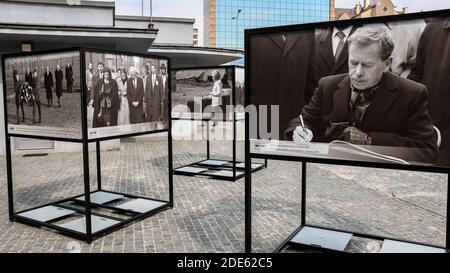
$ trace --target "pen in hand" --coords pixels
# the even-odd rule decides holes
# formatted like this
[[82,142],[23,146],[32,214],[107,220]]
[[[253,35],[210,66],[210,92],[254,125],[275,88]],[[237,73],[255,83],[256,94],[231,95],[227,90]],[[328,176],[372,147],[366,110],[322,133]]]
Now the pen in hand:
[[301,123],[301,125],[305,134],[307,135],[307,132],[305,127],[304,122],[302,115],[299,116]]

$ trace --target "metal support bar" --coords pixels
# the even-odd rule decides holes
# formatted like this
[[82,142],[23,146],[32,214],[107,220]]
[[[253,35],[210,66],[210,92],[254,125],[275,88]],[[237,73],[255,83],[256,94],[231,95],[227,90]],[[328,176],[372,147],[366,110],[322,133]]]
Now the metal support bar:
[[101,191],[102,189],[102,183],[101,176],[102,178],[101,169],[101,148],[100,141],[96,141],[96,158],[97,176],[97,187],[98,191]]
[[92,234],[91,215],[90,196],[90,186],[89,165],[89,145],[87,141],[84,141],[83,146],[83,157],[84,179],[84,192],[85,200],[84,207],[85,205],[86,227],[86,231],[87,239],[88,243],[92,242],[93,239]]
[[302,162],[302,168],[301,187],[301,225],[305,225],[306,223],[306,182],[307,164],[306,162]]
[[13,196],[14,198],[13,191],[13,186],[12,169],[11,148],[11,138],[8,134],[6,137],[6,153],[7,173],[7,177],[8,195],[9,215],[9,219],[12,221],[14,217],[14,201]]

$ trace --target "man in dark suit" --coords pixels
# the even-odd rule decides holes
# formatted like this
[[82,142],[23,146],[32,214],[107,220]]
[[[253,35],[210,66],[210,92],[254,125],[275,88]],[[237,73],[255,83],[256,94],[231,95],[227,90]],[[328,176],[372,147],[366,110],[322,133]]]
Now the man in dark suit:
[[150,75],[146,78],[145,91],[144,101],[146,105],[146,122],[156,122],[161,120],[161,95],[163,86],[162,85],[162,81],[159,75],[157,75],[157,69],[155,64],[151,64]]
[[22,82],[19,75],[18,71],[14,67],[13,70],[13,86],[15,93],[16,110],[17,120],[17,124],[20,124],[19,108],[21,109],[22,117],[22,122],[25,122],[25,115],[23,103],[23,99],[21,97],[21,88]]
[[62,85],[64,76],[59,64],[58,63],[57,68],[55,71],[55,92],[57,96],[58,106],[59,107],[61,107],[62,91]]
[[144,89],[143,80],[139,77],[137,77],[137,72],[135,66],[130,66],[129,71],[129,77],[127,81],[127,93],[129,106],[130,116],[130,123],[133,124],[139,123],[143,123],[143,105]]
[[318,85],[320,79],[326,76],[348,73],[348,44],[347,40],[357,28],[356,26],[348,26],[344,25],[342,26],[332,27],[325,29],[316,29],[315,34],[314,47],[308,71],[306,93],[306,102],[308,103]]
[[[265,105],[279,105],[280,113],[279,122],[280,126],[276,132],[272,132],[276,128],[267,128],[273,138],[282,138],[283,133],[286,129],[286,125],[292,117],[297,115],[306,102],[306,82],[308,70],[308,65],[313,51],[314,39],[314,31],[308,30],[309,31],[291,32],[283,34],[272,34],[256,35],[252,37],[250,52],[251,56],[251,64],[252,68],[250,78],[252,85],[252,95],[250,103],[258,108]],[[271,121],[270,109],[268,109],[268,121]],[[269,127],[271,123],[261,124],[258,120],[258,124]]]
[[160,74],[162,88],[161,89],[161,120],[165,122],[169,121],[168,120],[168,108],[170,102],[168,100],[169,90],[168,92],[169,84],[169,77],[167,73],[167,69],[165,64],[164,63],[160,65],[160,69],[161,75]]
[[73,81],[73,71],[72,67],[68,61],[66,68],[65,69],[65,76],[67,88],[67,92],[70,93],[72,93]]
[[450,73],[450,18],[438,18],[429,22],[425,28],[419,41],[416,64],[408,78],[428,86],[429,98],[428,110],[435,126],[441,131],[442,139],[442,143],[440,148],[438,165],[450,166],[450,110],[449,106],[450,92],[450,83],[449,79]]
[[386,27],[376,25],[359,28],[349,39],[349,73],[322,78],[309,104],[303,108],[304,128],[299,119],[292,121],[285,133],[285,137],[301,144],[311,141],[320,142],[329,142],[335,140],[343,140],[358,145],[369,145],[403,147],[416,148],[418,152],[414,161],[425,162],[435,162],[437,154],[437,137],[427,110],[427,90],[425,86],[394,75],[389,71],[392,60],[393,42]]
[[30,69],[30,67],[27,67],[26,69],[25,78],[25,82],[27,82],[30,86],[32,83],[32,79],[33,75]]
[[48,102],[47,107],[49,107],[53,106],[53,96],[52,92],[53,84],[53,78],[52,73],[47,65],[46,70],[46,71],[44,75],[44,85],[46,90],[46,94],[47,102]]

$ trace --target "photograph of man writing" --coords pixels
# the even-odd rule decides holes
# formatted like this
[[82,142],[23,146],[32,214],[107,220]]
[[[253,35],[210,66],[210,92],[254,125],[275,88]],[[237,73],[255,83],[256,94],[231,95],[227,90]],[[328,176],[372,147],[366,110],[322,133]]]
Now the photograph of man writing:
[[318,86],[310,102],[301,111],[304,127],[299,116],[289,122],[288,128],[285,132],[285,139],[292,140],[296,143],[303,145],[312,142],[330,142],[334,140],[341,140],[358,145],[371,145],[415,148],[421,152],[420,161],[435,162],[437,154],[437,135],[427,109],[428,99],[428,89],[423,85],[395,75],[390,72],[394,43],[386,26],[381,24],[360,27],[348,39],[349,63],[349,73],[325,77],[320,80]]

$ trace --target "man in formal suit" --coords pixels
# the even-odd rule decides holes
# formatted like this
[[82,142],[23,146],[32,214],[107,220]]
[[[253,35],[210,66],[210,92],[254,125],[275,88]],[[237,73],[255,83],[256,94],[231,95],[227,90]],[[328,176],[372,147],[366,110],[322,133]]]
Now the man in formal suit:
[[332,27],[325,29],[316,29],[314,44],[313,55],[310,61],[307,78],[306,101],[308,103],[318,85],[320,79],[326,76],[348,73],[348,44],[347,40],[357,28],[357,26],[351,26],[343,25],[341,26]]
[[67,89],[66,89],[68,93],[72,93],[73,81],[73,71],[72,67],[69,62],[68,62],[65,69],[65,76]]
[[53,84],[53,77],[49,67],[47,65],[46,70],[46,71],[44,75],[44,84],[46,92],[47,104],[48,102],[47,107],[49,107],[53,106],[53,96],[52,92]]
[[25,78],[25,82],[27,82],[30,86],[32,83],[32,79],[33,75],[30,69],[30,67],[27,67],[26,69]]
[[99,80],[99,79],[103,79],[104,71],[104,64],[101,62],[100,61],[97,65],[97,71],[94,76],[93,74],[92,85],[92,91],[90,95],[90,100],[89,105],[93,106],[93,101],[95,93],[98,88],[97,89],[97,84]]
[[147,77],[145,87],[145,94],[144,101],[146,105],[146,122],[156,122],[161,120],[161,101],[162,85],[162,81],[159,75],[157,75],[157,68],[155,64],[151,64],[150,75]]
[[166,65],[163,62],[160,66],[160,70],[161,74],[160,76],[161,80],[161,86],[162,84],[161,91],[161,120],[165,122],[169,121],[168,120],[168,104],[170,103],[168,100],[169,90],[168,92],[169,84],[169,77],[168,77]]
[[281,139],[286,128],[286,125],[292,117],[297,115],[306,102],[306,82],[308,71],[308,65],[313,52],[314,38],[314,30],[308,30],[306,31],[256,35],[252,36],[250,52],[252,69],[250,76],[250,81],[252,85],[252,95],[250,103],[258,108],[264,106],[279,105],[279,126],[278,130],[270,127],[272,124],[268,122],[272,119],[270,109],[268,109],[268,115],[267,123],[258,121],[259,126],[265,126],[273,139]]
[[21,90],[22,82],[19,75],[18,71],[14,67],[13,70],[13,86],[15,94],[16,111],[17,119],[17,124],[20,124],[19,108],[21,110],[22,116],[22,122],[25,122],[25,115],[23,103],[23,99],[21,97]]
[[419,41],[416,64],[408,78],[428,86],[429,98],[428,110],[435,126],[441,131],[442,139],[442,143],[440,148],[438,164],[448,166],[450,165],[450,109],[449,105],[450,91],[450,18],[437,18],[428,22]]
[[[31,84],[33,95],[33,100],[32,98],[33,106],[33,112],[32,110],[33,116],[33,124],[37,123],[40,124],[41,122],[41,105],[40,100],[39,81],[38,74],[36,69],[34,69],[32,75],[32,84]],[[36,109],[37,107],[38,118],[37,122],[36,120]]]
[[129,77],[127,81],[127,93],[130,112],[130,123],[133,124],[139,123],[143,123],[143,104],[144,88],[142,79],[139,77],[137,77],[137,71],[135,66],[130,66],[129,71]]
[[55,71],[55,92],[57,96],[58,107],[61,107],[62,93],[62,85],[64,76],[59,64],[58,63],[57,68]]
[[299,119],[292,121],[285,133],[287,138],[293,139],[296,143],[304,144],[310,141],[319,142],[329,142],[335,140],[343,140],[358,145],[369,145],[403,147],[416,148],[414,161],[425,162],[435,162],[437,155],[437,136],[427,109],[428,93],[425,86],[389,73],[394,45],[386,27],[381,25],[369,25],[358,29],[349,39],[349,73],[322,78],[309,104],[304,107],[302,111],[305,127],[302,126]]

